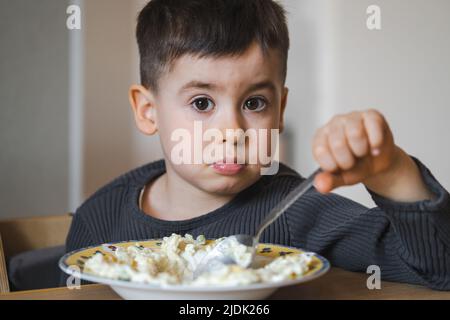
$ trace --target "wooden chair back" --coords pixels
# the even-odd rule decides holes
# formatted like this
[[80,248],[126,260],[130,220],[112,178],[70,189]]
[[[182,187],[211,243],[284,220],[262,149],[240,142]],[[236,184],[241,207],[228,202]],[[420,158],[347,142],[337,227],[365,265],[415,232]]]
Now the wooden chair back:
[[65,214],[63,215],[41,216],[25,218],[20,218],[0,220],[0,293],[9,292],[9,288],[6,265],[6,260],[10,257],[19,253],[26,251],[61,245],[65,243],[72,219],[72,214]]

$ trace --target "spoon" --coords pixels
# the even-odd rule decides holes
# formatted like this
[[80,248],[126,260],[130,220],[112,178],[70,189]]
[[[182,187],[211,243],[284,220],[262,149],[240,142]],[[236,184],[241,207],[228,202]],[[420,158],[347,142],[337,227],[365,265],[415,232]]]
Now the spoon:
[[291,205],[300,197],[310,189],[313,185],[315,176],[322,171],[318,169],[291,191],[282,201],[277,204],[263,220],[257,228],[256,236],[252,236],[244,234],[233,235],[226,237],[213,248],[200,262],[193,272],[193,278],[194,280],[204,273],[212,271],[220,266],[232,264],[237,264],[237,262],[230,254],[229,249],[235,241],[248,247],[251,253],[250,263],[243,267],[247,267],[253,264],[257,245],[262,232],[274,221]]

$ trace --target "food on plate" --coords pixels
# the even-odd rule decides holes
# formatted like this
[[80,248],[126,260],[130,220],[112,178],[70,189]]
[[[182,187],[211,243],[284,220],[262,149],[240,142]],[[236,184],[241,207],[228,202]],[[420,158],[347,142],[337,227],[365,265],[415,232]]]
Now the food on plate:
[[158,249],[146,248],[137,243],[126,248],[118,246],[108,254],[96,253],[84,263],[84,272],[90,274],[111,279],[159,285],[182,285],[203,286],[216,285],[214,286],[242,285],[289,280],[299,278],[305,275],[312,267],[313,254],[305,252],[280,256],[257,268],[244,268],[249,264],[251,257],[250,248],[235,241],[229,246],[229,252],[237,263],[232,265],[223,265],[211,272],[204,273],[194,280],[193,272],[204,256],[225,238],[220,238],[207,243],[205,236],[198,236],[195,240],[189,233],[184,236],[174,234],[163,239]]

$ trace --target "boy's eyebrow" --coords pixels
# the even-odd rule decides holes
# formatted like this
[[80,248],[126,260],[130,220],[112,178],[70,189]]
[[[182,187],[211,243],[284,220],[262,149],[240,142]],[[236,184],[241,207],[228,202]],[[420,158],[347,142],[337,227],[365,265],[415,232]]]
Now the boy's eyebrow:
[[247,92],[249,92],[267,88],[268,89],[274,94],[276,93],[276,86],[272,81],[268,80],[264,80],[264,81],[259,82],[251,85],[247,90]]
[[[203,82],[202,81],[192,80],[186,84],[180,89],[180,93],[189,89],[195,88],[200,89],[216,90],[218,87],[216,84]],[[246,91],[248,92],[266,88],[270,90],[274,93],[276,92],[276,87],[274,83],[269,80],[265,80],[251,85]]]
[[194,88],[202,89],[206,89],[213,90],[217,88],[217,87],[215,84],[211,83],[207,83],[195,80],[193,80],[191,81],[181,87],[180,92],[186,91],[186,90]]

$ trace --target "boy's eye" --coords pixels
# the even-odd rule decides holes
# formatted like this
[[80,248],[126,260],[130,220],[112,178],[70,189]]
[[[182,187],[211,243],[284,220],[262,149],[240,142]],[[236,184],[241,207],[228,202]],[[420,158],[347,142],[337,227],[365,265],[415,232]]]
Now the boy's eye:
[[252,99],[248,99],[244,104],[244,108],[250,111],[255,111],[257,112],[263,110],[266,106],[266,102],[264,99],[260,98],[250,98]]
[[202,112],[207,112],[213,109],[214,108],[214,104],[210,99],[206,98],[199,98],[195,100],[194,100],[192,104],[192,105],[197,111]]

